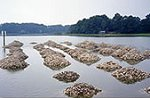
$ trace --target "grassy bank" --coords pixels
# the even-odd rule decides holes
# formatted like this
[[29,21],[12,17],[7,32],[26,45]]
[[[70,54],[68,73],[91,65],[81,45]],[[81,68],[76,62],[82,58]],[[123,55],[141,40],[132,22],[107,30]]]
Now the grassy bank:
[[77,36],[90,37],[150,37],[150,32],[149,34],[145,34],[144,33],[140,34],[66,34],[64,35],[71,36]]

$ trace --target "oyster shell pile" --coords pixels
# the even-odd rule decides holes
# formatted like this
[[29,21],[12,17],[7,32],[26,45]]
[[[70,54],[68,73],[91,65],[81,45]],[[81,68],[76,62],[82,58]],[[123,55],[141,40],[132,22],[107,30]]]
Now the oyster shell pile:
[[38,52],[39,50],[40,55],[44,58],[44,65],[45,65],[53,70],[59,70],[66,67],[70,65],[71,63],[64,58],[65,56],[65,55],[59,52],[57,52],[51,49],[47,48],[44,47],[44,44],[38,44],[34,46],[34,50],[35,48]]
[[79,43],[76,45],[75,46],[80,48],[92,50],[98,47],[96,43],[92,41],[84,41],[80,43]]
[[22,47],[23,45],[23,43],[19,41],[16,40],[3,47],[4,48],[8,48],[8,49],[12,47]]
[[59,73],[53,76],[53,78],[55,78],[59,80],[60,81],[67,82],[65,83],[72,82],[73,82],[77,80],[80,76],[80,75],[72,71],[65,71],[60,73]]
[[122,68],[119,64],[112,62],[114,61],[108,61],[110,62],[106,62],[102,64],[99,64],[97,67],[97,68],[102,69],[108,72],[111,72],[116,70]]
[[99,53],[105,56],[110,56],[115,50],[111,48],[99,48],[98,53]]
[[81,49],[71,49],[62,45],[61,45],[49,40],[49,41],[44,44],[48,45],[50,47],[57,48],[61,50],[62,50],[67,53],[72,57],[77,60],[85,64],[90,65],[100,60],[100,59],[96,54],[85,51],[87,50]]
[[120,56],[121,59],[126,61],[129,60],[141,61],[145,59],[145,57],[142,53],[135,49],[133,49],[131,50],[125,54],[121,57]]
[[44,48],[44,44],[38,44],[32,47],[38,51],[42,51]]
[[144,89],[145,92],[149,94],[150,94],[150,87],[148,87]]
[[98,93],[102,91],[103,90],[100,90],[91,85],[90,85],[86,83],[77,83],[75,84],[71,87],[69,87],[64,90],[64,93],[70,97],[77,98],[90,98],[97,94]]
[[51,55],[50,53],[50,55],[44,58],[44,65],[45,65],[53,70],[59,70],[64,68],[70,65],[71,63],[64,58],[57,55]]
[[144,72],[141,70],[139,70],[135,68],[131,67],[126,67],[128,68],[122,68],[117,70],[112,73],[112,77],[113,76],[120,81],[126,84],[131,84],[136,82],[141,81],[145,79],[150,77],[150,73]]
[[13,42],[5,46],[5,48],[8,48],[9,50],[9,52],[8,57],[4,58],[5,59],[0,60],[0,68],[6,69],[9,70],[18,70],[26,68],[29,64],[28,65],[25,61],[28,57],[23,51],[21,48],[23,44],[24,43],[22,43],[18,41],[13,41]]
[[72,43],[68,41],[63,41],[65,42],[61,42],[61,44],[65,44],[69,46],[73,45],[72,44]]
[[146,59],[150,59],[150,50],[146,50],[143,52],[143,56],[144,55]]

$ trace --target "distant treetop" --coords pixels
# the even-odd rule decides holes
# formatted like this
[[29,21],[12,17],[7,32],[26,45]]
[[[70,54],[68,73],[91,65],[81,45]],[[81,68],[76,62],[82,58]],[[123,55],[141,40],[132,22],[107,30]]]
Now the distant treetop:
[[122,16],[118,13],[116,13],[112,19],[107,17],[106,15],[98,15],[91,17],[88,19],[79,20],[76,24],[70,26],[69,32],[71,33],[75,33],[90,34],[97,34],[102,32],[100,31],[105,31],[107,33],[113,33],[111,32],[118,33],[150,33],[150,14],[145,17],[146,18],[141,20],[139,17],[135,17],[131,15],[129,16]]

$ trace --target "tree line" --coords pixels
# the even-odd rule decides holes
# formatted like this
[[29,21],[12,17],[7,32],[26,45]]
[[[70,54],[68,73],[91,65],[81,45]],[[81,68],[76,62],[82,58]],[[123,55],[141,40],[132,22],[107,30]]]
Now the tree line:
[[140,19],[139,17],[135,17],[131,15],[129,16],[122,16],[118,13],[116,13],[112,19],[108,17],[105,15],[98,15],[91,17],[88,19],[79,20],[76,24],[71,25],[69,29],[69,33],[86,34],[91,34],[108,33],[121,33],[126,34],[124,33],[128,34],[133,33],[131,34],[136,33],[150,33],[150,14],[145,17],[144,19]]
[[60,25],[55,25],[47,26],[42,24],[32,23],[19,23],[21,24],[17,23],[3,23],[5,24],[1,24],[0,27],[0,31],[7,31],[7,34],[10,35],[16,35],[27,34],[31,35],[29,34],[42,34],[40,35],[44,34],[46,35],[55,34],[61,34],[67,32],[68,32],[68,30],[70,26],[68,25],[64,26]]
[[46,34],[44,35],[59,34],[71,33],[80,34],[91,34],[108,33],[115,33],[128,34],[133,33],[131,34],[138,33],[150,33],[150,14],[149,14],[143,19],[138,18],[140,17],[135,17],[131,15],[129,16],[122,16],[118,13],[116,13],[113,18],[110,18],[105,15],[98,15],[91,17],[88,19],[79,20],[76,24],[63,26],[61,25],[55,25],[47,26],[42,24],[32,23],[8,23],[0,24],[0,31],[7,31],[7,34],[10,35],[30,34],[39,34],[41,35]]

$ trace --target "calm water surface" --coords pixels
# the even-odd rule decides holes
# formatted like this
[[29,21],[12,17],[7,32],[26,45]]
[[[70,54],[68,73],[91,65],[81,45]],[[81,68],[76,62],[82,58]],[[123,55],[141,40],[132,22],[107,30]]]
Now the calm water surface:
[[[24,51],[29,57],[26,61],[30,64],[28,67],[23,70],[15,72],[11,72],[6,70],[0,69],[0,97],[68,97],[63,94],[63,91],[66,87],[71,86],[75,83],[84,82],[85,82],[103,90],[103,92],[99,93],[95,96],[93,97],[122,97],[126,96],[131,97],[150,97],[150,95],[146,94],[142,89],[146,87],[150,86],[150,78],[134,84],[124,84],[120,82],[110,75],[112,74],[98,69],[96,67],[97,64],[107,61],[112,60],[118,63],[122,66],[125,67],[134,65],[130,65],[125,62],[117,60],[110,56],[105,57],[101,56],[103,58],[98,62],[96,63],[89,66],[88,66],[77,61],[73,59],[68,55],[64,52],[60,51],[66,55],[66,59],[71,62],[71,65],[63,69],[58,71],[54,71],[47,67],[43,65],[43,60],[40,56],[38,52],[32,48],[34,46],[29,43],[34,41],[35,42],[42,43],[47,41],[48,40],[52,40],[58,43],[65,41],[70,41],[74,44],[87,40],[92,41],[99,43],[104,42],[112,44],[118,44],[136,47],[141,50],[150,49],[150,37],[108,37],[104,38],[96,37],[79,37],[59,36],[10,36],[6,38],[6,42],[7,44],[15,40],[18,40],[24,43],[24,46],[22,47]],[[78,80],[73,83],[64,83],[52,78],[53,75],[66,70],[69,70],[74,71],[80,74],[80,78]],[[133,66],[135,67],[144,71],[150,72],[150,60],[145,60]],[[0,59],[4,58],[6,56],[5,51],[1,48],[2,44],[0,44]],[[2,43],[2,39],[0,35],[0,42]]]

